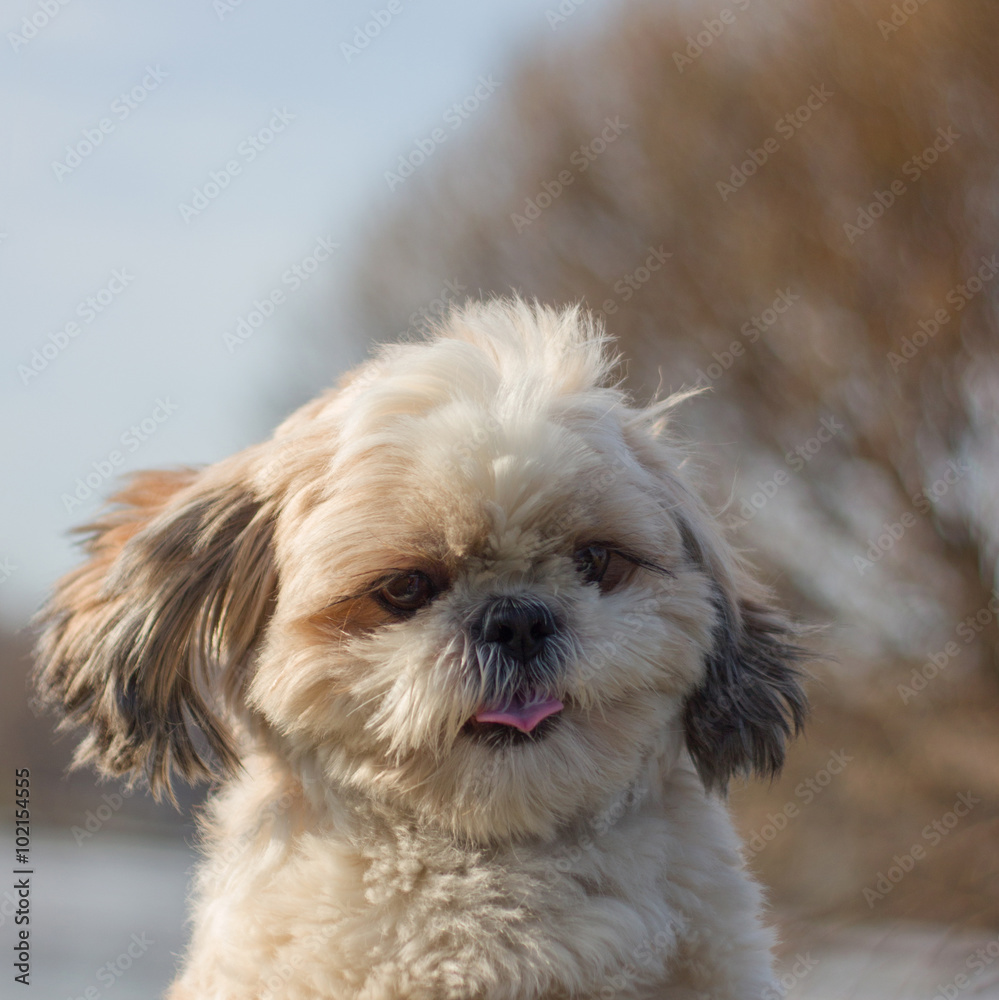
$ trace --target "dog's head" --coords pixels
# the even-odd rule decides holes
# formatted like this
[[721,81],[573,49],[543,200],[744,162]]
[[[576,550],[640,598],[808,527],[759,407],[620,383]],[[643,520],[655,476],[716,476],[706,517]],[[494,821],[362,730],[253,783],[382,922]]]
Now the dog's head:
[[649,755],[681,733],[707,787],[723,789],[734,772],[776,773],[805,709],[794,663],[799,654],[782,619],[766,608],[716,526],[679,475],[680,454],[658,434],[665,406],[637,409],[608,381],[612,364],[603,338],[584,313],[496,302],[466,308],[427,342],[392,346],[287,420],[270,441],[204,470],[140,475],[90,531],[90,560],[61,583],[45,615],[39,654],[40,688],[90,731],[77,756],[111,774],[145,774],[155,790],[168,788],[172,769],[193,780],[215,766],[230,771],[254,740],[332,783],[477,840],[543,833],[605,801],[637,777]]

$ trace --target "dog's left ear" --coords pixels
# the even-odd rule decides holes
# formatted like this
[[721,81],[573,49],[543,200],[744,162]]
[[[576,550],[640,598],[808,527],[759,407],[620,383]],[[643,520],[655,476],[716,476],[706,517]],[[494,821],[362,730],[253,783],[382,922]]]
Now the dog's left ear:
[[687,747],[706,789],[724,792],[732,776],[754,774],[773,779],[783,767],[788,741],[802,728],[808,709],[799,664],[810,656],[797,640],[801,632],[768,605],[769,598],[752,579],[695,492],[676,473],[682,454],[662,439],[667,414],[696,390],[676,394],[638,413],[624,428],[625,438],[636,458],[661,486],[663,506],[678,528],[687,560],[711,580],[714,615],[711,650],[707,655],[703,680],[685,701],[684,722]]
[[36,682],[44,702],[56,705],[63,716],[62,729],[83,724],[90,731],[76,752],[76,764],[92,763],[106,776],[146,777],[155,796],[165,791],[170,798],[172,771],[191,781],[211,775],[213,765],[230,772],[238,762],[223,710],[224,695],[239,685],[243,666],[264,622],[277,583],[272,552],[273,516],[266,501],[254,494],[239,466],[231,460],[206,469],[140,473],[113,499],[116,506],[86,529],[89,560],[62,580],[41,616],[42,631],[37,648]]
[[797,664],[807,657],[806,651],[798,644],[792,627],[782,616],[754,600],[731,601],[716,584],[715,603],[717,612],[713,648],[707,659],[704,680],[686,701],[684,716],[687,747],[706,789],[724,792],[732,776],[753,774],[767,778],[775,778],[783,766],[787,743],[802,728],[808,708]]

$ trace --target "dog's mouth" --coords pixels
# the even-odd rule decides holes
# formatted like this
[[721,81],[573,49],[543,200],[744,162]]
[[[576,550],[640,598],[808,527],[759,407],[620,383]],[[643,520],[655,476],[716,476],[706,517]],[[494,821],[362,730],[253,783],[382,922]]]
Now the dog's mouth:
[[517,694],[503,704],[483,706],[468,721],[463,728],[465,732],[474,737],[485,739],[492,743],[516,743],[539,739],[548,734],[557,724],[558,716],[564,709],[563,702],[551,696]]

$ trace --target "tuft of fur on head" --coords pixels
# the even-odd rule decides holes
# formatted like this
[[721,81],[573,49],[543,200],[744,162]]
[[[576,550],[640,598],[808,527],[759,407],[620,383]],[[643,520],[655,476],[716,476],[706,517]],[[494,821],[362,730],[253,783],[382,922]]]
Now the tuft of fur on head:
[[[653,755],[679,755],[681,734],[707,788],[721,789],[736,772],[776,773],[805,712],[792,630],[761,601],[759,591],[680,471],[682,455],[662,432],[668,402],[638,409],[611,379],[616,363],[601,327],[579,307],[559,310],[517,300],[477,303],[455,311],[422,342],[391,345],[282,423],[271,440],[208,469],[142,476],[116,498],[120,506],[90,528],[89,562],[62,581],[44,615],[38,683],[72,723],[91,730],[77,756],[111,774],[144,773],[155,789],[168,788],[171,767],[190,780],[207,774],[212,756],[225,772],[251,751],[269,753],[330,792],[482,842],[551,835],[561,824],[601,807],[639,774]],[[530,608],[548,624],[541,652],[523,662],[482,634],[484,617],[494,608]],[[564,708],[525,737],[475,722],[486,710],[545,699]],[[403,613],[384,597],[387,584],[400,578],[424,580],[431,598]],[[597,580],[586,567],[594,552],[606,554],[605,575]],[[195,744],[199,729],[209,746],[207,756]]]

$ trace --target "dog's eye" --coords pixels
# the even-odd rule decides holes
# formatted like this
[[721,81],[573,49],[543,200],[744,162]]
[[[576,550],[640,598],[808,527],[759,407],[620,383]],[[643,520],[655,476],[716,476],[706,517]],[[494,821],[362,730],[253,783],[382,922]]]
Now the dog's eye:
[[375,594],[378,598],[393,609],[404,611],[414,611],[429,603],[437,595],[437,589],[428,575],[416,570],[402,573],[386,582]]
[[575,564],[585,583],[600,583],[603,579],[609,566],[612,554],[610,550],[600,545],[590,545],[577,550],[573,557]]

